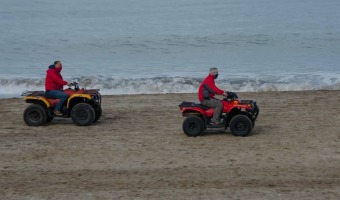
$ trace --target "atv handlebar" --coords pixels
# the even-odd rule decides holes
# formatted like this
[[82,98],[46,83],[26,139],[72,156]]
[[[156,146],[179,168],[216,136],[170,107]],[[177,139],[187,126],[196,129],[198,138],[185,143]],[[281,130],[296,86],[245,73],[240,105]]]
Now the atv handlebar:
[[234,100],[238,99],[238,95],[236,93],[232,92],[226,92],[227,94],[226,98],[223,100],[228,100],[226,101],[230,100]]
[[71,89],[72,85],[74,88],[74,90],[79,91],[80,90],[79,85],[77,82],[72,82],[74,83],[70,83],[69,89]]

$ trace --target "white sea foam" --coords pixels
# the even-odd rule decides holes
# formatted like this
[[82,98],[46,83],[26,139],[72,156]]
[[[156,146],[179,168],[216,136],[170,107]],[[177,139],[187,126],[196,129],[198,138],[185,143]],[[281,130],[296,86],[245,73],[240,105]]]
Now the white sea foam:
[[[81,87],[88,88],[99,88],[102,94],[109,95],[132,94],[153,94],[176,93],[196,93],[202,78],[188,77],[173,77],[161,76],[149,78],[136,78],[128,79],[105,76],[97,76],[93,75],[89,76],[70,77],[68,80],[79,82]],[[215,82],[220,88],[231,91],[240,92],[280,91],[323,90],[321,89],[334,90],[340,90],[340,74],[318,73],[320,74],[288,74],[272,76],[266,75],[258,75],[246,76],[244,75],[228,77],[228,79],[220,79]],[[11,96],[16,97],[20,95],[22,91],[29,90],[44,90],[44,78],[4,78],[0,78],[0,94],[7,97]]]

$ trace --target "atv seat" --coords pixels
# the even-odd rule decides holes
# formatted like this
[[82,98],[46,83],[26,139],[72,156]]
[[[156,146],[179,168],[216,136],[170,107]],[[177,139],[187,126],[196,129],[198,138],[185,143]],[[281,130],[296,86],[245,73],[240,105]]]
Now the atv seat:
[[61,99],[55,98],[50,96],[45,93],[44,96],[50,104],[52,108],[56,106],[56,104],[58,104],[60,100]]
[[196,107],[200,108],[204,110],[208,110],[212,108],[211,107],[200,104],[193,102],[183,102],[178,106],[187,107]]
[[61,99],[47,99],[47,100],[50,104],[50,105],[52,108],[56,106],[56,104],[58,104],[60,100]]

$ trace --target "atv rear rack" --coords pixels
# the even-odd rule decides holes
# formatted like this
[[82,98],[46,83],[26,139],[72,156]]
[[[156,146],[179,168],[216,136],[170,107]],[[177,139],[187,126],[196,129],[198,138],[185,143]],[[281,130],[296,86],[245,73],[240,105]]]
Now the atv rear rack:
[[23,92],[22,92],[21,96],[44,96],[45,94],[45,92],[43,91],[25,91]]

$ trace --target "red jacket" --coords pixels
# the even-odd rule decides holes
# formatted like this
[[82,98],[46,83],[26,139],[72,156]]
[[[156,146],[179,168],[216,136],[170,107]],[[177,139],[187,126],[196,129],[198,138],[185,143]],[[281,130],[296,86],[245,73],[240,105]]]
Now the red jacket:
[[47,73],[45,81],[45,89],[46,91],[55,90],[62,90],[64,85],[65,85],[69,84],[65,81],[63,79],[59,71],[52,65],[51,65],[47,71]]
[[220,89],[215,85],[215,81],[214,76],[209,74],[202,82],[199,88],[198,95],[199,100],[202,101],[205,99],[207,99],[214,98],[215,94],[221,95],[225,92],[224,91]]

